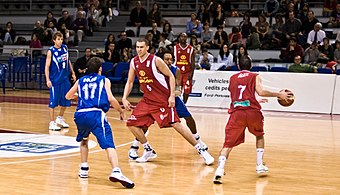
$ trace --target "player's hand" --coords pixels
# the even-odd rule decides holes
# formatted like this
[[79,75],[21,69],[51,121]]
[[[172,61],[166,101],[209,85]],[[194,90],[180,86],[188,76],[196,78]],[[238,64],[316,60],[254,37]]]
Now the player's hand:
[[170,95],[170,96],[168,100],[168,104],[169,102],[168,107],[173,108],[171,107],[175,107],[175,96]]
[[128,100],[124,99],[122,99],[122,103],[123,103],[125,109],[129,111],[130,111],[136,107],[132,105]]
[[175,90],[175,97],[181,96],[182,92],[179,90]]
[[72,78],[73,82],[76,82],[76,78],[75,74],[72,74]]
[[120,120],[123,120],[124,121],[126,117],[125,112],[124,111],[120,113]]
[[286,92],[286,90],[281,90],[279,93],[279,98],[282,99],[284,99],[287,103],[288,101],[288,99],[294,94],[291,92]]
[[268,99],[264,98],[262,98],[257,101],[260,103],[267,103],[268,101]]
[[47,81],[46,84],[49,89],[50,87],[51,89],[52,85],[51,81]]

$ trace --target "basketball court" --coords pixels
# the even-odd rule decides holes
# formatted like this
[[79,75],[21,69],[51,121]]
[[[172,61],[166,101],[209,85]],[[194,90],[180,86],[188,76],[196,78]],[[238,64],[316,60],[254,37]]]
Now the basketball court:
[[[148,138],[158,155],[154,161],[146,163],[138,163],[129,160],[127,155],[133,136],[126,127],[124,121],[120,121],[118,112],[111,109],[107,115],[111,125],[122,171],[129,178],[134,181],[136,185],[134,189],[125,189],[119,184],[112,183],[107,179],[111,171],[105,152],[101,150],[93,136],[91,138],[89,161],[90,170],[88,179],[80,179],[77,174],[80,160],[78,143],[74,141],[77,132],[73,119],[75,106],[67,109],[64,117],[71,128],[57,132],[48,130],[49,117],[47,104],[49,95],[47,91],[8,90],[6,95],[1,94],[0,99],[0,194],[149,194],[258,194],[338,194],[340,190],[340,115],[325,115],[302,113],[272,112],[264,112],[265,120],[265,153],[264,160],[270,169],[267,176],[259,177],[255,171],[256,154],[255,139],[251,134],[247,133],[246,142],[234,149],[226,166],[226,174],[221,185],[217,185],[212,182],[217,163],[218,155],[224,140],[224,129],[228,115],[226,109],[218,109],[189,107],[197,124],[198,130],[203,140],[209,147],[209,151],[215,159],[215,163],[211,166],[206,166],[194,148],[187,143],[177,132],[170,128],[160,130],[156,124],[152,126]],[[130,99],[136,103],[139,99]],[[143,152],[140,147],[139,154]],[[276,101],[273,97],[270,101]]]

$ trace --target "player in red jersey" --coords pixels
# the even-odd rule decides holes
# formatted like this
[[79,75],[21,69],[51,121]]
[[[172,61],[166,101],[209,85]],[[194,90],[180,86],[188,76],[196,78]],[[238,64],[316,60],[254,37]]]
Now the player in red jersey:
[[[127,126],[137,139],[143,144],[144,152],[142,156],[136,159],[137,162],[146,162],[157,157],[155,152],[145,137],[143,129],[146,129],[156,121],[160,127],[160,128],[172,126],[192,145],[197,149],[199,153],[204,159],[206,164],[209,165],[214,162],[214,158],[196,141],[188,127],[181,124],[175,108],[175,77],[162,59],[147,52],[149,48],[149,42],[145,39],[139,39],[136,43],[136,50],[138,55],[131,60],[127,83],[126,83],[122,100],[124,107],[128,110],[134,109],[127,122]],[[143,92],[143,96],[137,106],[133,107],[127,99],[133,87],[134,80],[137,75],[140,84],[140,88]]]
[[187,43],[187,34],[182,32],[179,39],[179,43],[174,46],[174,51],[175,65],[180,69],[181,73],[180,77],[182,85],[182,89],[184,89],[183,95],[183,99],[184,103],[186,103],[190,94],[192,90],[192,81],[194,73],[195,67],[195,53],[194,49],[191,45]]
[[240,72],[233,75],[230,79],[229,89],[231,96],[231,102],[229,111],[230,117],[225,129],[225,139],[223,147],[220,153],[218,166],[215,173],[214,180],[215,184],[222,184],[222,177],[224,173],[224,167],[232,148],[244,142],[245,128],[247,127],[249,132],[256,136],[257,160],[256,173],[263,173],[268,172],[268,167],[264,166],[263,162],[264,144],[263,116],[261,111],[261,107],[255,96],[256,92],[259,96],[268,97],[278,97],[287,100],[289,94],[283,91],[279,92],[273,92],[263,89],[261,77],[257,73],[253,73],[249,71],[251,67],[251,59],[247,56],[240,60],[239,65]]

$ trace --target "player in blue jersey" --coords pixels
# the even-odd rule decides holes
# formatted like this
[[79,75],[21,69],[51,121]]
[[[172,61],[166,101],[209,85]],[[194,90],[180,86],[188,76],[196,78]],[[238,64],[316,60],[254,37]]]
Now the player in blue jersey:
[[[47,53],[46,61],[45,66],[45,74],[47,87],[50,89],[49,112],[50,117],[49,130],[58,130],[62,129],[58,125],[64,128],[68,128],[69,126],[65,121],[63,117],[66,107],[70,107],[71,102],[65,98],[65,94],[67,93],[70,88],[69,77],[71,73],[73,81],[77,80],[71,63],[69,59],[68,49],[66,45],[62,44],[63,40],[63,35],[59,31],[53,34],[53,38],[54,46],[50,47]],[[58,116],[54,120],[54,110],[57,106],[61,106],[60,111]]]
[[[206,150],[208,149],[207,145],[202,141],[198,133],[197,132],[196,124],[194,119],[181,98],[178,96],[180,96],[182,92],[181,88],[180,71],[176,66],[172,65],[173,61],[173,58],[171,53],[167,51],[163,54],[163,59],[166,64],[167,64],[171,71],[174,75],[176,80],[176,86],[175,95],[176,93],[175,101],[175,105],[176,111],[179,117],[180,118],[184,118],[186,121],[187,125],[191,131],[194,136],[196,140],[201,146],[203,148]],[[137,151],[139,148],[139,142],[136,138],[131,145],[128,155],[131,160],[134,160],[138,158],[138,154]]]
[[69,91],[66,95],[66,99],[70,100],[77,96],[78,100],[77,110],[74,115],[74,120],[77,126],[78,134],[76,139],[80,144],[81,164],[78,176],[82,178],[87,178],[89,169],[88,162],[88,138],[91,132],[94,134],[101,148],[105,150],[109,161],[112,167],[112,172],[109,178],[112,182],[119,182],[127,188],[134,188],[134,183],[124,176],[118,166],[118,159],[112,135],[112,131],[105,114],[109,110],[110,105],[119,112],[121,118],[125,118],[124,112],[118,102],[112,94],[111,89],[111,85],[110,80],[101,75],[102,68],[101,67],[103,60],[97,57],[95,57],[90,59],[87,65],[87,75],[80,78]]

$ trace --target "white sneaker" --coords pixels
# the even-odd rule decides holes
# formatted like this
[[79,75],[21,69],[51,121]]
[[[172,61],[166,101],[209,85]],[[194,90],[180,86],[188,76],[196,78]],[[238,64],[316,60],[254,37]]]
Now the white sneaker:
[[222,180],[224,173],[224,169],[218,168],[217,168],[215,172],[215,174],[213,182],[215,184],[221,184],[223,183]]
[[59,125],[60,125],[64,128],[69,128],[69,126],[65,121],[63,117],[59,116],[57,117],[55,122]]
[[269,171],[268,167],[262,164],[261,165],[257,165],[256,168],[256,170],[257,174],[261,174],[266,173]]
[[78,174],[79,177],[82,178],[88,178],[88,175],[89,167],[80,167]]
[[210,165],[214,162],[214,158],[208,153],[208,151],[201,148],[200,147],[199,152],[200,156],[204,159],[206,165]]
[[122,172],[116,171],[118,172],[112,172],[112,173],[109,178],[109,180],[113,182],[117,182],[121,183],[124,187],[129,188],[133,188],[135,184],[121,173]]
[[62,129],[55,123],[57,122],[51,121],[49,124],[49,130],[59,131]]
[[134,160],[136,160],[138,157],[138,152],[137,154],[139,147],[137,146],[138,147],[134,146],[131,146],[129,151],[128,154],[129,159]]
[[205,150],[208,150],[208,147],[201,139],[199,135],[197,138],[195,138],[198,143],[199,143],[201,148]]
[[136,162],[143,163],[147,162],[148,161],[157,157],[157,155],[155,151],[154,150],[148,151],[144,150],[144,152],[142,156],[136,159]]

